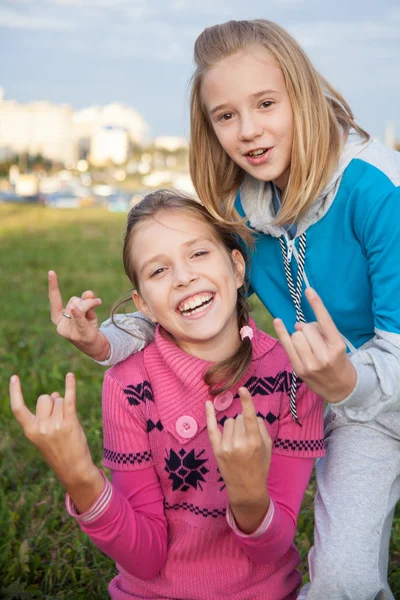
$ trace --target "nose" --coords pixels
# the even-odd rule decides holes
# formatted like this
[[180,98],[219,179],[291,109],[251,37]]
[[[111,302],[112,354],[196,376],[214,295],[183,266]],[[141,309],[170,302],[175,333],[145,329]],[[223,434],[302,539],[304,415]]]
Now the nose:
[[262,126],[250,115],[242,115],[240,122],[240,126],[239,137],[240,141],[250,141],[255,139],[261,136],[263,132]]
[[174,283],[175,287],[187,287],[189,284],[197,279],[197,276],[193,269],[189,263],[184,262],[175,266],[174,273]]

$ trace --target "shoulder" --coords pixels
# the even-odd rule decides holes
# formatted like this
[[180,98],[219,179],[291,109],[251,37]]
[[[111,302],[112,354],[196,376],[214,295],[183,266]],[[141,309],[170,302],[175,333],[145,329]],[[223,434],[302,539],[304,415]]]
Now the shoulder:
[[355,160],[362,161],[365,165],[365,169],[370,172],[377,171],[389,179],[393,185],[398,186],[400,185],[400,153],[376,141],[373,141],[360,152]]
[[[375,228],[389,220],[396,221],[400,220],[400,189],[395,182],[400,183],[400,162],[396,165],[397,156],[393,157],[388,154],[393,163],[391,167],[384,170],[369,160],[372,156],[366,154],[369,149],[369,145],[365,150],[350,162],[343,175],[336,196],[335,205],[346,212],[342,213],[352,222],[356,232],[360,236],[364,228],[373,222]],[[380,150],[381,154],[390,153],[390,149]],[[375,152],[374,148],[369,152]],[[390,171],[391,176],[387,175]]]
[[372,141],[355,157],[350,162],[344,172],[342,180],[342,184],[356,188],[375,196],[379,190],[381,196],[382,195],[389,192],[400,185],[400,153],[390,149],[379,143]]
[[146,368],[145,359],[145,355],[152,350],[153,343],[151,343],[145,350],[134,354],[106,371],[104,377],[104,381],[103,390],[108,389],[111,385],[114,389],[119,388],[125,395],[134,390],[143,397],[142,402],[147,394],[152,393],[145,390],[151,390],[151,382]]

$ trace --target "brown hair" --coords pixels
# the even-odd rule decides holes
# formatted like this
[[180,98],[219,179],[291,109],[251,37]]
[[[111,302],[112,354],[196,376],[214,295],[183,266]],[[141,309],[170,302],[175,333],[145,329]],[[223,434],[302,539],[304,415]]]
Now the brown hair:
[[355,123],[352,111],[342,96],[320,75],[298,43],[279,25],[263,19],[248,21],[232,21],[206,28],[196,40],[194,50],[195,72],[192,78],[191,101],[191,135],[189,153],[190,172],[197,194],[204,205],[215,218],[230,223],[237,221],[239,217],[234,207],[235,196],[246,174],[226,153],[220,144],[214,131],[201,97],[202,81],[208,70],[222,60],[236,53],[245,51],[257,44],[263,46],[274,59],[282,72],[293,111],[294,126],[290,173],[288,183],[282,195],[282,207],[276,220],[277,224],[295,223],[310,207],[327,184],[333,172],[350,128],[354,128],[366,141],[370,136]]
[[[216,238],[230,255],[233,250],[239,250],[246,259],[247,252],[239,233],[241,226],[237,223],[233,228],[216,219],[197,201],[168,190],[159,190],[146,196],[141,202],[132,208],[128,215],[123,250],[123,261],[125,272],[135,289],[140,293],[140,285],[133,265],[131,248],[134,234],[138,226],[145,221],[153,218],[162,211],[183,211],[192,215],[209,226]],[[241,343],[237,351],[227,359],[211,366],[205,374],[205,381],[210,387],[210,392],[213,396],[232,387],[243,377],[251,361],[252,355],[252,344],[250,338],[245,338]],[[247,300],[247,281],[245,280],[237,295],[237,318],[238,328],[248,325],[249,315],[249,306]],[[120,328],[114,317],[118,308],[131,299],[125,299],[116,303],[112,311],[112,320],[115,326]]]

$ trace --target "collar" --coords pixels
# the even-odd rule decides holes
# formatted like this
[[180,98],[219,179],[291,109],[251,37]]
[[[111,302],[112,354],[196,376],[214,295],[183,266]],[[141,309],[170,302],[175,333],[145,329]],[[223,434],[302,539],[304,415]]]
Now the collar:
[[[178,419],[183,416],[191,416],[196,422],[198,427],[197,436],[206,426],[205,402],[209,400],[213,401],[214,397],[210,395],[209,388],[204,381],[204,374],[213,363],[195,357],[183,351],[172,341],[163,336],[159,326],[156,327],[155,342],[146,349],[144,358],[147,372],[151,373],[157,367],[157,376],[152,379],[152,385],[157,404],[157,409],[164,428],[183,444],[187,443],[191,439],[184,439],[177,432],[176,424]],[[255,373],[258,361],[262,358],[276,346],[277,340],[259,330],[256,326],[254,320],[250,319],[249,324],[254,333],[252,342],[253,348],[252,360],[247,371],[240,381],[230,389],[234,397],[234,402],[238,402],[238,410],[240,413],[240,400],[235,398],[239,388]]]

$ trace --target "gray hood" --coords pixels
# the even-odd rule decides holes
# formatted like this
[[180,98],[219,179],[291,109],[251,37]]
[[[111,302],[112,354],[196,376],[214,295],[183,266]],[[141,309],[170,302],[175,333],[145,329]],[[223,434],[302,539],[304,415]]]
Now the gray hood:
[[[283,227],[272,224],[275,216],[272,198],[272,187],[270,183],[260,181],[249,175],[246,175],[240,190],[241,204],[251,226],[256,230],[274,237],[280,237],[284,232]],[[340,183],[343,173],[351,161],[361,153],[372,142],[363,140],[355,130],[351,130],[334,172],[328,184],[307,212],[298,222],[296,237],[302,234],[309,226],[317,221],[327,212],[333,201]]]

